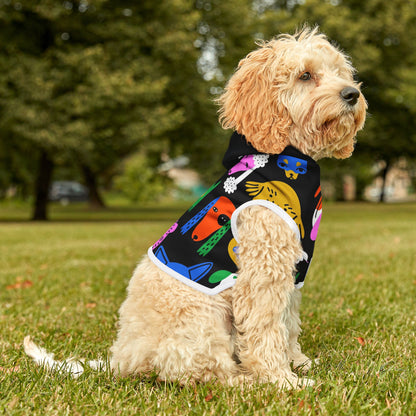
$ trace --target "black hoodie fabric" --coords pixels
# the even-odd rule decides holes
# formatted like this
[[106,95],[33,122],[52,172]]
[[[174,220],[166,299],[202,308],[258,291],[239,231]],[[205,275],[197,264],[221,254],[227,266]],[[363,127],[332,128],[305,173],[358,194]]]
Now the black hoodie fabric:
[[322,212],[322,202],[319,165],[311,158],[289,145],[280,155],[259,153],[244,137],[234,132],[222,163],[227,170],[224,175],[209,188],[183,215],[148,251],[149,258],[160,268],[173,277],[194,288],[210,295],[214,295],[234,285],[238,275],[238,243],[237,220],[239,213],[248,206],[259,205],[266,207],[285,221],[301,242],[303,250],[303,256],[296,265],[294,281],[296,287],[302,287],[311,261]]

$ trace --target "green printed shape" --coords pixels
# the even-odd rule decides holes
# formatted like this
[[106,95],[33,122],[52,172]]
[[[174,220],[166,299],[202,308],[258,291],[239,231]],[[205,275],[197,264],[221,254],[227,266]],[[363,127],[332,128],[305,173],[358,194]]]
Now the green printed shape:
[[221,181],[218,181],[218,182],[214,184],[202,195],[200,197],[188,210],[188,212],[192,210],[200,201],[214,189],[218,186]]
[[231,226],[231,221],[229,220],[226,224],[214,233],[206,243],[200,247],[197,251],[198,254],[204,257],[205,256],[211,251],[224,235],[230,230]]
[[223,280],[232,274],[228,271],[224,270],[219,270],[212,274],[209,278],[209,282],[212,283],[217,283]]

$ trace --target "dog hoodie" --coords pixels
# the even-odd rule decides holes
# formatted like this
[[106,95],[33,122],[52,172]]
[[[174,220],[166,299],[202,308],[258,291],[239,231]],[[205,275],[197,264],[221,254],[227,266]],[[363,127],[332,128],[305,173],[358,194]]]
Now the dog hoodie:
[[306,274],[310,265],[322,213],[322,200],[320,184],[320,166],[312,159],[289,145],[281,154],[267,154],[258,152],[243,136],[235,132],[231,137],[230,143],[222,163],[228,171],[217,181],[167,231],[148,251],[149,258],[160,268],[173,277],[193,288],[210,295],[214,295],[234,285],[238,275],[238,248],[237,219],[240,212],[245,208],[252,205],[260,205],[269,209],[285,221],[301,242],[304,256],[297,263],[294,278],[295,287],[299,288],[303,286]]

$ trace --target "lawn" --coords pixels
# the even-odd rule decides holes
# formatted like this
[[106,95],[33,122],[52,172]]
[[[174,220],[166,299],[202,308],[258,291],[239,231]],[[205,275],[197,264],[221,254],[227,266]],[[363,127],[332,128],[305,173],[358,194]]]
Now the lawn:
[[0,275],[0,413],[14,415],[129,415],[133,414],[222,415],[272,414],[279,415],[416,415],[416,373],[414,363],[416,355],[416,205],[327,204],[316,247],[316,254],[303,291],[302,317],[304,330],[301,339],[304,351],[312,357],[319,357],[321,364],[308,374],[317,381],[314,387],[299,391],[283,392],[272,385],[257,385],[250,389],[227,388],[212,384],[182,387],[175,384],[158,383],[155,379],[114,379],[110,373],[87,370],[78,380],[62,374],[51,374],[35,366],[22,350],[23,336],[30,334],[38,344],[56,353],[57,360],[73,354],[90,359],[105,355],[116,335],[117,310],[125,296],[125,289],[133,269],[146,250],[174,221],[184,206],[151,206],[140,209],[115,209],[95,215],[82,206],[54,207],[51,223],[33,223],[21,221],[28,216],[25,208],[0,207]]

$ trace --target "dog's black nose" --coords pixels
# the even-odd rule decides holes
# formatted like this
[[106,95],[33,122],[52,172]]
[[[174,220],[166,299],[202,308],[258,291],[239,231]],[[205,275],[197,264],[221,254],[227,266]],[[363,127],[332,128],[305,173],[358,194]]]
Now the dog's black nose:
[[356,88],[350,87],[345,87],[345,88],[341,90],[340,94],[342,99],[350,105],[353,106],[357,103],[360,93]]

